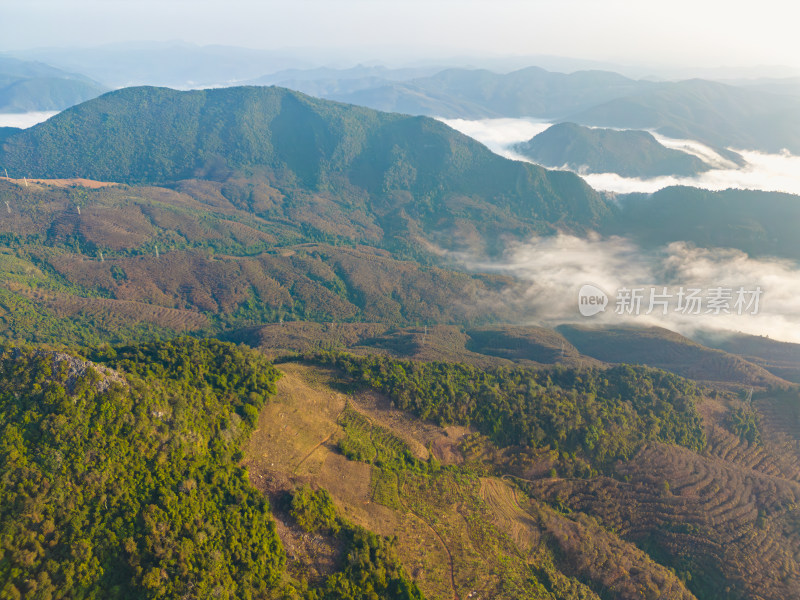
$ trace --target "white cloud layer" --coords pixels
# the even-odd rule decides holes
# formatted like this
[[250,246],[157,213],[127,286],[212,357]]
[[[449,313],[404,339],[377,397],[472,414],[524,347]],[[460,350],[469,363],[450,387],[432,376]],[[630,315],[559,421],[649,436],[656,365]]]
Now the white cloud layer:
[[[684,185],[713,190],[722,190],[732,188],[784,192],[800,195],[800,157],[788,153],[772,154],[750,151],[735,150],[747,161],[748,165],[740,169],[703,144],[692,140],[671,139],[656,134],[657,139],[664,145],[696,155],[716,168],[694,177],[661,177],[645,179],[623,177],[615,173],[581,174],[589,185],[598,190],[622,193],[640,192],[651,193],[672,185]],[[483,143],[496,153],[507,158],[533,162],[510,149],[515,144],[527,140],[549,127],[548,123],[526,119],[510,119],[506,118],[471,121],[459,119],[443,120],[449,126]]]
[[[550,325],[567,322],[613,325],[652,325],[664,327],[690,336],[698,330],[719,330],[769,336],[774,339],[800,343],[800,269],[790,261],[752,259],[738,250],[694,248],[682,242],[676,242],[654,251],[645,251],[629,240],[617,237],[605,238],[596,235],[586,239],[563,234],[558,236],[538,238],[510,246],[503,261],[488,262],[460,256],[461,263],[474,270],[510,274],[523,283],[524,293],[507,299],[518,306],[521,314],[533,314],[537,322]],[[607,311],[591,317],[582,317],[578,310],[578,292],[584,284],[594,284],[609,296]],[[623,288],[644,290],[640,313],[617,314],[619,291]],[[687,293],[690,288],[702,290],[703,303],[700,314],[685,314],[677,310],[680,287]],[[718,288],[731,291],[731,299],[727,303],[730,314],[707,314],[709,291]],[[663,299],[668,305],[667,315],[663,314],[663,307],[657,304],[649,316],[650,288],[656,288],[656,294],[661,294],[665,285],[672,297]],[[752,300],[751,292],[761,288],[757,313],[754,305],[737,310],[735,303],[740,288],[747,292],[746,301]]]
[[56,112],[28,112],[26,113],[0,113],[0,127],[7,127],[28,128],[40,123],[59,113]]
[[525,160],[508,148],[516,143],[528,140],[550,127],[553,123],[530,118],[501,118],[476,120],[439,118],[439,120],[456,130],[481,142],[496,154],[517,160]]
[[722,190],[732,188],[784,192],[800,195],[800,157],[789,154],[771,154],[738,150],[737,152],[748,162],[747,166],[741,168],[713,169],[694,177],[661,177],[650,179],[626,178],[613,173],[581,175],[595,189],[622,193],[637,192],[651,193],[672,185],[684,185],[713,190]]

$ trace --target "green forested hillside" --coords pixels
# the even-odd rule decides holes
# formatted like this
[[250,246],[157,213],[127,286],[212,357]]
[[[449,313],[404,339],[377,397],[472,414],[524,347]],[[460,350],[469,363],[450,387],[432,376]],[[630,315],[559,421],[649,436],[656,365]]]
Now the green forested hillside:
[[[284,569],[286,557],[265,497],[250,485],[246,471],[240,466],[241,447],[252,431],[262,407],[274,392],[278,372],[258,353],[228,343],[182,339],[172,342],[101,348],[93,352],[94,364],[69,354],[34,348],[3,347],[0,368],[0,598],[89,598],[303,598],[307,600],[343,598],[421,598],[392,553],[390,542],[335,516],[347,560],[317,590],[286,579]],[[297,501],[298,521],[308,529],[312,511]]]
[[122,348],[99,353],[97,358],[121,372],[106,371],[67,354],[5,347],[0,362],[3,373],[0,397],[0,462],[2,469],[0,576],[3,598],[175,598],[187,595],[247,598],[275,584],[285,559],[266,502],[249,487],[245,472],[236,465],[238,447],[251,429],[259,409],[273,391],[277,373],[258,355],[214,342],[185,341],[181,343]]
[[[2,347],[0,380],[0,592],[3,598],[275,598],[303,600],[422,599],[424,589],[493,590],[503,598],[529,597],[546,599],[635,598],[645,589],[679,598],[712,598],[707,590],[723,584],[729,587],[719,598],[741,598],[730,585],[750,567],[735,554],[720,556],[704,545],[689,559],[684,554],[697,526],[714,543],[739,527],[776,548],[789,574],[782,584],[770,569],[762,574],[771,598],[796,586],[795,565],[786,549],[796,537],[789,529],[799,488],[791,481],[791,449],[775,450],[776,415],[766,392],[745,407],[730,394],[712,394],[679,377],[646,367],[521,369],[322,354],[314,362],[336,367],[336,387],[318,389],[326,369],[294,363],[281,367],[293,376],[286,386],[262,353],[218,341],[182,338],[171,341],[109,346],[83,351],[89,359],[40,347]],[[757,515],[744,505],[724,516],[724,527],[693,514],[707,502],[716,515],[727,503],[715,503],[698,477],[734,478],[732,485],[754,490]],[[414,566],[420,564],[451,574],[448,583]],[[313,389],[298,384],[298,371],[315,376]],[[731,552],[744,551],[751,537],[731,541]],[[796,411],[796,394],[786,391],[779,397]],[[608,505],[614,496],[622,496],[630,509]],[[422,534],[440,541],[413,547]],[[618,523],[628,509],[634,528]],[[669,514],[684,515],[688,521],[670,521]],[[479,561],[473,554],[478,546],[486,555]],[[366,518],[361,507],[375,501]]]
[[589,173],[616,173],[626,177],[654,177],[666,175],[695,175],[712,168],[696,157],[661,145],[650,133],[643,131],[620,131],[608,129],[592,129],[571,123],[560,123],[550,127],[530,140],[514,145],[516,150],[541,165],[557,168],[567,166],[573,170]]
[[568,173],[549,173],[539,167],[502,159],[480,144],[432,119],[384,113],[312,98],[285,89],[248,87],[182,92],[161,88],[130,88],[113,92],[59,114],[56,118],[10,137],[3,145],[0,160],[13,177],[82,177],[104,181],[131,182],[166,182],[195,177],[224,181],[235,170],[266,173],[273,186],[322,194],[352,210],[403,210],[416,219],[435,218],[452,203],[463,218],[472,216],[476,205],[488,205],[542,226],[563,221],[565,225],[591,223],[606,210],[600,197],[578,178]]
[[11,136],[23,130],[15,127],[0,127],[0,143],[2,143],[6,138]]
[[578,371],[561,368],[537,371],[517,368],[482,369],[458,364],[399,361],[375,356],[363,358],[345,355],[322,355],[321,359],[343,369],[355,380],[386,393],[397,407],[440,424],[472,425],[500,446],[550,447],[582,458],[595,467],[607,467],[617,460],[630,458],[644,443],[656,441],[681,445],[699,452],[705,445],[705,435],[694,403],[698,398],[697,389],[686,380],[662,371],[626,366],[609,369]]

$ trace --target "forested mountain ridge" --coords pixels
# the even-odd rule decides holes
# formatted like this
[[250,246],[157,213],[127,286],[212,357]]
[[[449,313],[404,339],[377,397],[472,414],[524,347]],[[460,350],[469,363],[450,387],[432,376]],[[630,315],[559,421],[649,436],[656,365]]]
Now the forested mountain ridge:
[[195,177],[219,179],[234,170],[267,170],[276,181],[286,184],[292,182],[309,189],[375,196],[406,192],[426,201],[437,200],[437,192],[482,197],[489,201],[533,213],[553,222],[565,216],[590,220],[603,206],[591,189],[574,176],[549,173],[540,168],[501,159],[480,144],[432,119],[391,114],[315,99],[285,89],[248,87],[180,92],[163,88],[130,88],[111,93],[64,112],[53,119],[6,139],[0,159],[12,175],[48,178],[81,177],[103,181],[160,183]]
[[[477,142],[432,119],[385,113],[313,98],[286,89],[246,87],[181,92],[160,88],[130,88],[117,91],[65,111],[47,122],[6,137],[0,152],[0,162],[12,177],[74,178],[133,183],[169,183],[194,178],[224,182],[231,179],[264,181],[294,202],[313,196],[347,220],[363,220],[363,213],[383,228],[401,231],[418,227],[428,230],[464,229],[465,236],[477,227],[492,232],[483,238],[488,242],[505,233],[546,232],[559,228],[582,230],[595,226],[611,209],[601,196],[572,173],[546,171],[540,167],[501,158]],[[436,242],[451,246],[444,237]]]
[[[479,322],[508,316],[506,306],[491,299],[511,282],[498,276],[475,276],[434,268],[448,249],[501,253],[505,236],[522,238],[563,229],[582,233],[596,227],[612,208],[577,176],[502,159],[480,144],[432,119],[391,114],[315,99],[282,89],[253,87],[184,92],[153,88],[122,89],[74,108],[28,130],[7,132],[0,164],[13,176],[66,177],[67,182],[26,180],[0,181],[0,197],[7,205],[1,219],[9,250],[2,271],[6,282],[4,332],[16,339],[90,341],[99,330],[119,341],[151,327],[175,331],[220,330],[281,320],[378,321],[407,325],[417,322]],[[162,181],[166,187],[90,184],[75,177],[111,182]]]

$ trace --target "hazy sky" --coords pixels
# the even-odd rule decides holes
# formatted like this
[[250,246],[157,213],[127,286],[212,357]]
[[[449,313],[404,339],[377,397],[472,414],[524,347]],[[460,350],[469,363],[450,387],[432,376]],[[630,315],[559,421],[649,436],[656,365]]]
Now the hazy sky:
[[796,34],[800,13],[797,3],[787,0],[724,0],[491,0],[134,0],[0,0],[0,50],[16,50],[41,46],[90,45],[133,40],[180,40],[202,44],[224,44],[269,49],[300,47],[363,48],[363,61],[379,57],[383,48],[406,48],[410,58],[446,56],[456,54],[546,54],[651,65],[712,66],[778,64],[800,67],[800,37]]

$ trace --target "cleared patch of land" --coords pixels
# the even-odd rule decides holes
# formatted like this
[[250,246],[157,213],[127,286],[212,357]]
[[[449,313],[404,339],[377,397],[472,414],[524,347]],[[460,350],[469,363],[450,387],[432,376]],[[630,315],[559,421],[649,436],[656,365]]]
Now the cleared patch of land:
[[[591,521],[568,517],[519,491],[518,485],[486,471],[486,456],[500,456],[496,451],[484,456],[483,462],[466,462],[460,446],[473,437],[467,428],[443,428],[418,420],[392,407],[387,399],[373,391],[344,392],[336,372],[317,366],[291,362],[278,365],[283,374],[277,385],[277,396],[261,412],[256,430],[245,448],[245,462],[254,486],[268,494],[276,516],[279,533],[289,556],[289,573],[315,580],[334,570],[343,558],[330,537],[302,533],[289,515],[286,498],[304,483],[328,490],[342,516],[381,535],[396,536],[399,559],[427,597],[440,600],[537,598],[598,599],[594,590],[623,590],[615,597],[637,599],[645,589],[668,590],[671,598],[694,598],[671,572],[650,560],[644,552]],[[365,449],[363,462],[346,458],[338,444],[355,439]],[[389,464],[404,447],[422,468],[397,469]],[[571,541],[576,535],[584,540],[578,548]],[[617,578],[626,572],[630,575],[624,585]]]
[[263,409],[256,429],[245,450],[245,459],[253,484],[269,495],[276,512],[279,533],[290,557],[290,571],[308,562],[331,566],[335,553],[329,550],[325,561],[325,545],[319,542],[312,547],[303,541],[308,535],[298,531],[285,511],[280,510],[281,498],[304,483],[323,488],[330,492],[343,515],[350,520],[382,535],[396,535],[404,565],[420,587],[431,598],[453,598],[447,551],[432,530],[421,526],[418,517],[404,510],[395,510],[373,501],[373,465],[348,460],[335,449],[342,429],[337,422],[347,400],[346,396],[330,387],[331,374],[323,370],[294,363],[279,365],[283,375],[278,382],[276,398]]
[[21,185],[26,185],[30,184],[39,185],[46,185],[56,187],[82,187],[91,189],[95,189],[119,185],[117,182],[104,182],[81,178],[57,179],[20,179],[4,177],[0,177],[0,179]]

